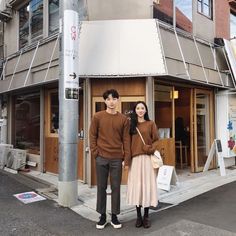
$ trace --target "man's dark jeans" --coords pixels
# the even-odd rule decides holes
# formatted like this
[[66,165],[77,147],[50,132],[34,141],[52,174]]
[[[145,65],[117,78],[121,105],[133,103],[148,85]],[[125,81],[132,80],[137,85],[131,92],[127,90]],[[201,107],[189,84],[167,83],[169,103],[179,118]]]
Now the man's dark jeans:
[[102,157],[98,156],[96,159],[96,165],[97,187],[97,212],[101,214],[102,214],[106,213],[106,209],[107,195],[106,191],[107,187],[109,172],[110,174],[110,181],[112,193],[111,194],[111,205],[112,213],[118,215],[120,212],[120,189],[122,174],[122,160],[120,159],[113,160],[111,159],[106,159]]

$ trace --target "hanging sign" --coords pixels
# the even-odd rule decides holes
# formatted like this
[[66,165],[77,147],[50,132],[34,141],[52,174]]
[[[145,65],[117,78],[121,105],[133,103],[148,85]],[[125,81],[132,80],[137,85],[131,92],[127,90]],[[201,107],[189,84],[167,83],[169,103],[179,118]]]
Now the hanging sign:
[[172,185],[176,185],[177,181],[177,175],[174,167],[173,166],[163,165],[163,166],[159,168],[157,179],[157,184],[159,189],[164,189],[162,190],[170,191],[171,184]]
[[79,73],[78,69],[79,65],[79,16],[77,12],[72,10],[65,10],[64,13],[64,68],[64,98],[67,99],[75,99],[77,100],[79,96]]

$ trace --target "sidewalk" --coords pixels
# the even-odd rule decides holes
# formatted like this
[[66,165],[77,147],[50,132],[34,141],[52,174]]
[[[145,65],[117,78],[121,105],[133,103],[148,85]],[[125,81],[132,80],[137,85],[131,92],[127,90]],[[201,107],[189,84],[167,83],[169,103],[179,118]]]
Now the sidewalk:
[[[236,181],[236,169],[231,169],[233,170],[226,169],[226,176],[222,177],[220,174],[219,170],[213,170],[205,172],[197,173],[177,173],[178,177],[178,182],[177,186],[173,186],[169,192],[159,190],[159,194],[160,208],[150,211],[153,212],[160,211],[179,204],[187,200],[218,187],[232,182]],[[78,205],[70,208],[75,212],[88,219],[94,221],[98,220],[99,215],[96,211],[96,187],[91,188],[86,184],[84,184],[78,181]],[[47,189],[36,189],[39,193],[57,201],[57,187],[58,179],[57,175],[46,173],[44,173],[33,171],[28,172],[23,174],[29,177],[35,178],[40,181],[50,183],[51,187]],[[136,214],[135,207],[126,205],[126,192],[127,186],[122,184],[121,191],[121,213],[118,218],[122,221],[128,221],[136,218]],[[107,212],[110,213],[111,211],[110,202],[110,189],[108,186],[107,208]]]

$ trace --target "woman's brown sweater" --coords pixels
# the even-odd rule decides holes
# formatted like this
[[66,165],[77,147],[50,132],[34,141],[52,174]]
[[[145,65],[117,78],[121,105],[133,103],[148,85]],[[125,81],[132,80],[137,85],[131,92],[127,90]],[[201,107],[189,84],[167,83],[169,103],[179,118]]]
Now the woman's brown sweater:
[[152,121],[145,121],[143,122],[138,124],[137,126],[144,140],[146,145],[144,145],[138,133],[131,136],[131,156],[134,157],[135,157],[142,154],[147,154],[149,155],[154,153],[155,149],[156,148],[151,145],[157,140],[158,140],[158,133],[157,128],[154,122]]

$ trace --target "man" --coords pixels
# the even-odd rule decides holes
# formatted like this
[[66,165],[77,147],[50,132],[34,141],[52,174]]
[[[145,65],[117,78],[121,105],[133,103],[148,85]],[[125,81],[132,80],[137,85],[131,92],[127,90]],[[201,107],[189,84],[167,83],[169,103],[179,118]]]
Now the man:
[[103,229],[107,223],[106,218],[106,198],[107,194],[106,192],[109,173],[110,175],[110,181],[112,193],[111,194],[111,205],[112,210],[111,225],[115,228],[121,228],[122,226],[117,217],[120,212],[120,189],[122,173],[122,161],[124,160],[124,165],[129,165],[130,159],[130,146],[129,123],[127,117],[116,110],[119,99],[119,95],[117,91],[113,89],[111,89],[104,92],[103,96],[106,106],[106,110],[98,112],[93,117],[90,128],[90,149],[92,158],[96,158],[97,193],[97,212],[101,214],[99,222],[95,225],[97,229]]

